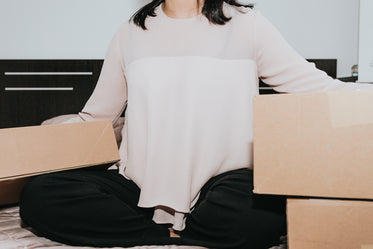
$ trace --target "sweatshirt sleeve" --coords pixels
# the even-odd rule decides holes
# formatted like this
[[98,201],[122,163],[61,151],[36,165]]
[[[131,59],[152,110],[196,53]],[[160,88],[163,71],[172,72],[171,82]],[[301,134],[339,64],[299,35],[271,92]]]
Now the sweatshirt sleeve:
[[121,46],[121,28],[115,35],[111,42],[106,55],[99,79],[93,93],[78,116],[63,123],[68,123],[88,121],[111,120],[114,124],[122,113],[127,103],[127,85],[124,72],[124,67],[123,56]]
[[293,93],[300,92],[316,92],[340,90],[344,90],[373,89],[373,85],[368,84],[346,83],[333,79],[324,72],[316,68],[314,64],[308,62],[295,51],[284,39],[277,29],[265,18],[258,12],[256,12],[255,23],[255,56],[258,69],[258,76],[267,84],[273,87],[276,91],[281,92]]

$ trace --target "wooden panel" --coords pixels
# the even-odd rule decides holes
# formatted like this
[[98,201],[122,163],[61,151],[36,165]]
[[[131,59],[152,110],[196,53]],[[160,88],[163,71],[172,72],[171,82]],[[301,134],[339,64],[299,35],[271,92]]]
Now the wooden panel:
[[77,113],[81,110],[93,91],[98,79],[102,66],[103,60],[0,60],[0,128],[16,127],[23,126],[38,125],[44,120],[59,115],[73,113]]
[[314,63],[316,67],[317,68],[327,73],[330,77],[335,78],[337,77],[337,59],[307,59],[307,61]]
[[[307,59],[307,61],[314,63],[316,67],[317,68],[325,72],[330,76],[333,78],[337,78],[337,59]],[[260,79],[259,86],[259,90],[260,94],[273,94],[278,93],[269,86],[262,81]]]

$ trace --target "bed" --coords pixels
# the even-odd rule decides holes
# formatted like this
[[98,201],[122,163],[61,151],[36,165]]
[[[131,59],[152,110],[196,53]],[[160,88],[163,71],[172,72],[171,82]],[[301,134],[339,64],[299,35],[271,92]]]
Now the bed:
[[[0,128],[27,126],[33,125],[58,123],[70,117],[64,114],[79,113],[93,91],[100,73],[103,61],[99,60],[0,60]],[[73,247],[54,242],[39,236],[30,228],[23,225],[20,219],[17,206],[0,207],[0,249],[16,249],[21,248],[25,249],[42,248],[48,249],[86,248],[90,247]],[[196,249],[202,249],[202,247],[178,246],[142,246],[135,249],[181,249],[185,248]],[[120,130],[124,120],[120,118],[115,127],[118,143],[120,140]],[[332,68],[332,72],[336,67],[336,60],[321,60],[321,62]],[[261,94],[274,93],[271,89],[261,83]],[[284,244],[271,249],[285,249],[286,245]]]

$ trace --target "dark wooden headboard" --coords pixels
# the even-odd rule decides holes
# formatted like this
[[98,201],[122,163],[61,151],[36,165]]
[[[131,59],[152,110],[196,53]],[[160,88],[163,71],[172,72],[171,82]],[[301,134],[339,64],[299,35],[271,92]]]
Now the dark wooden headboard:
[[[316,67],[317,68],[325,72],[330,76],[333,78],[336,78],[337,76],[337,59],[307,59],[307,61],[314,63]],[[263,82],[261,80],[259,83],[260,90],[260,94],[273,94],[278,93],[275,91],[270,87]]]
[[0,128],[16,127],[23,126],[38,125],[45,120],[58,115],[73,113],[78,113],[82,108],[92,93],[98,79],[102,66],[103,60],[0,60]]
[[[45,120],[59,115],[77,113],[81,110],[93,91],[95,87],[101,71],[103,60],[0,60],[0,128],[4,128],[25,126],[38,125]],[[315,63],[317,67],[325,71],[330,75],[335,78],[336,74],[336,59],[330,60],[309,60]],[[273,89],[260,82],[260,94],[275,93]]]

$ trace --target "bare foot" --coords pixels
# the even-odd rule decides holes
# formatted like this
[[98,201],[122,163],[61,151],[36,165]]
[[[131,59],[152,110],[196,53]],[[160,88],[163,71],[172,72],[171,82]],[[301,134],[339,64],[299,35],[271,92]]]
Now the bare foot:
[[179,237],[181,236],[176,233],[175,232],[171,227],[169,228],[168,228],[170,232],[170,237],[173,238],[181,238]]

